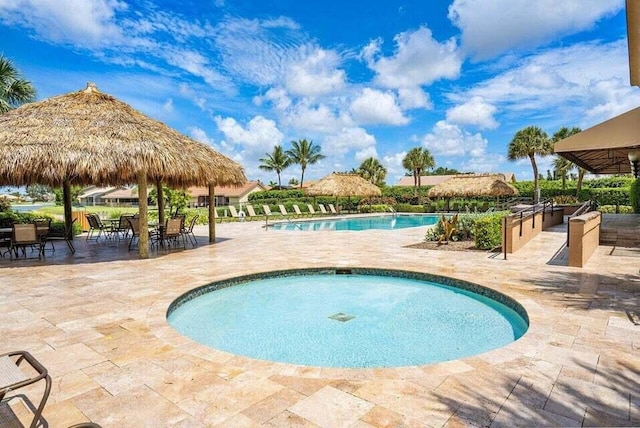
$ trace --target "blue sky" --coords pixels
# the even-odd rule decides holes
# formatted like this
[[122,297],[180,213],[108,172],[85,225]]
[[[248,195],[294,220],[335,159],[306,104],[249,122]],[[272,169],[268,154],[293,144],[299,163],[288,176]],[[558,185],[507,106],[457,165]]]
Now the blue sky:
[[[629,86],[624,0],[459,0],[447,1],[407,0],[302,1],[296,0],[187,0],[177,1],[111,0],[0,0],[0,52],[10,59],[36,87],[39,99],[83,89],[88,81],[151,116],[200,141],[208,144],[243,164],[250,179],[275,180],[275,174],[258,170],[259,160],[278,143],[289,149],[290,141],[305,138],[319,144],[327,158],[308,169],[304,178],[315,179],[332,172],[354,169],[367,157],[376,156],[388,170],[387,182],[392,185],[405,173],[400,163],[408,150],[419,145],[429,148],[438,165],[475,172],[514,171],[519,179],[532,179],[530,161],[507,162],[506,147],[517,130],[535,124],[551,134],[563,126],[586,128],[639,105],[638,88]],[[283,172],[283,182],[300,175],[299,167],[293,166]],[[540,171],[548,169],[551,157],[541,161]]]

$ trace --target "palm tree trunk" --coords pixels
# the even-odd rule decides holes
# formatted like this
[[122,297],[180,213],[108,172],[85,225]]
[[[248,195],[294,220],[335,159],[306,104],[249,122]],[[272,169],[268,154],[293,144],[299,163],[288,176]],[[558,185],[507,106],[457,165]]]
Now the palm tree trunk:
[[418,181],[418,176],[415,169],[414,171],[413,169],[414,185],[414,197],[418,196],[417,195]]
[[586,172],[586,170],[580,167],[578,167],[578,177],[577,186],[576,197],[579,198],[580,193],[584,176]]
[[302,173],[301,171],[301,177],[300,186],[298,187],[302,188],[304,179],[304,173],[305,169],[303,168],[301,169]]
[[277,173],[278,179],[278,188],[281,189],[281,177],[280,172]]
[[529,155],[532,166],[534,177],[534,204],[537,204],[539,201],[539,189],[538,170],[537,165],[535,160],[535,156],[536,155],[533,154]]

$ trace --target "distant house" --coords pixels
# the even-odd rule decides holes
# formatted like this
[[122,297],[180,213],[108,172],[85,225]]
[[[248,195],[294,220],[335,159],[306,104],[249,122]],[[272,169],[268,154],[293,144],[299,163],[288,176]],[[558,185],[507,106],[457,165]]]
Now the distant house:
[[86,206],[105,205],[103,198],[103,196],[107,193],[117,189],[116,187],[106,187],[90,186],[83,189],[78,196],[79,203]]
[[[267,187],[258,181],[249,181],[241,186],[216,186],[214,190],[215,194],[215,206],[225,206],[232,205],[236,206],[248,203],[248,198],[251,193],[267,190]],[[191,196],[191,206],[205,207],[209,205],[209,192],[207,187],[189,187],[188,192]]]
[[[434,186],[439,184],[457,175],[429,175],[427,176],[420,176],[421,186]],[[413,176],[403,176],[399,181],[396,186],[404,186],[413,187],[415,184]],[[499,173],[504,176],[507,183],[512,183],[516,182],[516,178],[514,173]],[[474,173],[470,174],[462,174],[465,175],[484,175],[482,174],[477,174]]]

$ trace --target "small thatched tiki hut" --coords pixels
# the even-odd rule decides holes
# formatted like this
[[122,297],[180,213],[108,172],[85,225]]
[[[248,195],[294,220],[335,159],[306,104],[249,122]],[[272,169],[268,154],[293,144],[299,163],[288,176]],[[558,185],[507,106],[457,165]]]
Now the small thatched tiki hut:
[[327,196],[342,197],[363,196],[368,197],[381,195],[381,190],[375,185],[366,180],[360,176],[355,174],[339,173],[333,173],[314,183],[306,189],[306,194],[310,196]]
[[428,195],[430,198],[475,197],[491,197],[514,196],[518,194],[518,190],[513,186],[505,181],[504,175],[500,174],[473,175],[472,174],[455,176],[441,183],[436,185],[429,190]]
[[[0,185],[27,185],[36,183],[54,186],[62,186],[65,194],[65,220],[68,227],[71,222],[70,185],[119,185],[137,183],[140,193],[146,195],[148,180],[157,185],[161,202],[161,183],[176,187],[185,187],[195,185],[209,185],[211,202],[213,199],[213,185],[231,185],[244,183],[246,179],[240,165],[206,145],[192,140],[158,121],[150,118],[111,96],[98,91],[94,84],[89,84],[85,90],[67,94],[24,105],[0,116]],[[147,208],[146,198],[140,198],[140,257],[148,257]],[[210,209],[210,240],[215,237],[213,203]],[[161,216],[164,209],[159,206]]]

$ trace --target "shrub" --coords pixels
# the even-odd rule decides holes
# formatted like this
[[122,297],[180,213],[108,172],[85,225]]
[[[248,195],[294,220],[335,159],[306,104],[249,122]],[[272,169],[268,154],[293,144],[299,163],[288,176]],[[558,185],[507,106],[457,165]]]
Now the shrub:
[[11,210],[11,204],[8,198],[6,197],[1,197],[0,200],[0,212],[5,212]]
[[630,187],[630,195],[629,193],[630,204],[632,207],[634,213],[640,213],[640,187],[638,183],[638,179],[634,179]]
[[398,204],[394,207],[397,212],[418,213],[425,213],[424,206],[420,205],[413,205],[405,203],[402,203]]
[[555,204],[574,204],[578,203],[578,199],[576,196],[568,195],[560,195],[552,197]]
[[[455,232],[451,237],[452,241],[468,240],[472,239],[473,233],[473,225],[478,218],[485,214],[459,214]],[[454,215],[447,214],[443,214],[435,225],[427,230],[425,237],[426,241],[438,241],[440,237],[445,233],[442,218],[451,219]]]
[[630,214],[634,213],[633,207],[632,206],[624,205],[618,205],[620,206],[612,205],[602,205],[598,206],[598,211],[605,213]]
[[501,212],[484,215],[475,221],[473,233],[474,233],[475,245],[478,249],[488,250],[500,246],[502,241],[502,219],[509,213]]
[[361,205],[360,204],[359,209],[361,213],[379,213],[388,212],[388,205],[384,204],[377,204],[375,205]]
[[[52,221],[50,225],[49,234],[55,236],[64,236],[65,225],[64,221]],[[82,233],[82,226],[78,222],[74,222],[73,227],[73,234],[74,236],[78,235]]]

